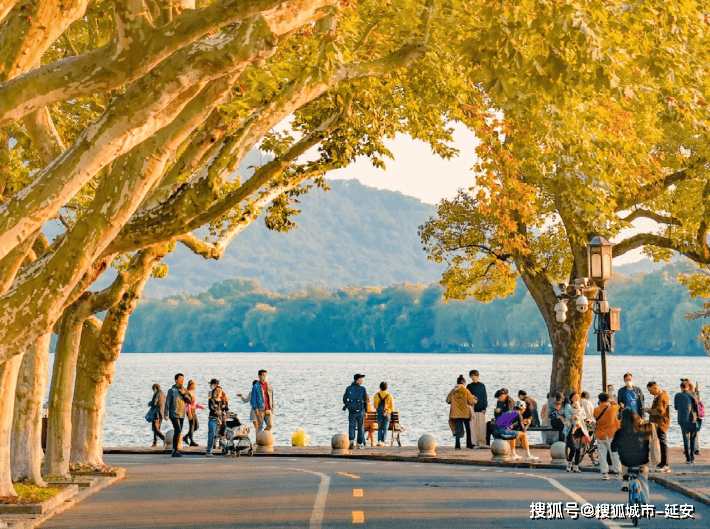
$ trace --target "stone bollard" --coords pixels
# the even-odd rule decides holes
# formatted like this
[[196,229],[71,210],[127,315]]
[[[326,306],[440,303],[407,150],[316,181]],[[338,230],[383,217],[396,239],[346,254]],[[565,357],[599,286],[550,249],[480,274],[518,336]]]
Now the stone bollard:
[[333,436],[331,443],[332,449],[332,455],[347,455],[351,453],[349,449],[349,439],[347,434],[341,433]]
[[425,434],[420,437],[418,441],[419,457],[436,457],[436,444],[435,439],[432,435]]
[[565,451],[566,446],[564,442],[558,441],[552,444],[550,448],[550,452],[552,460],[551,463],[554,465],[564,466],[567,462]]
[[274,445],[274,438],[272,432],[265,430],[263,430],[257,433],[256,438],[257,447],[255,453],[270,453],[274,452],[273,443]]
[[[172,452],[174,432],[173,428],[165,434],[165,448]],[[183,447],[182,441],[183,439],[182,432],[178,441],[178,451],[182,451]]]
[[509,441],[502,439],[494,439],[491,444],[492,460],[495,461],[507,462],[511,460],[510,454],[511,450]]

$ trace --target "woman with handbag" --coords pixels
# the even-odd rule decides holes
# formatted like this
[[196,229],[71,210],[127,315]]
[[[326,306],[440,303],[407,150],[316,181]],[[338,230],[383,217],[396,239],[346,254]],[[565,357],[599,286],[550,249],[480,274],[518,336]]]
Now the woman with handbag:
[[154,437],[152,447],[156,447],[158,438],[165,442],[165,435],[160,431],[163,418],[165,418],[165,407],[166,397],[159,384],[155,383],[152,387],[154,392],[151,400],[148,404],[150,409],[146,416],[146,420],[151,423],[151,425]]

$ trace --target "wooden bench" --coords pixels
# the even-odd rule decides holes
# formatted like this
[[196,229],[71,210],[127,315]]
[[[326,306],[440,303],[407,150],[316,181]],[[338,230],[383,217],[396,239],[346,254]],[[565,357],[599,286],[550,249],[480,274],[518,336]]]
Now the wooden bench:
[[[388,427],[388,431],[392,432],[391,437],[390,446],[393,446],[395,439],[400,447],[401,445],[400,433],[406,430],[400,425],[399,412],[397,411],[392,412],[390,422]],[[364,430],[368,433],[368,437],[372,446],[374,446],[374,432],[380,429],[379,428],[376,412],[366,412],[364,420]]]

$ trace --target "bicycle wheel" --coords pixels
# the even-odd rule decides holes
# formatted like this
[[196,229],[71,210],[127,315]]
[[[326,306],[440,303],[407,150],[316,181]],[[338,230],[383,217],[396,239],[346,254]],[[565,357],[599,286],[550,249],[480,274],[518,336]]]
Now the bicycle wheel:
[[640,485],[637,478],[632,479],[629,485],[629,505],[632,506],[636,505],[635,513],[639,513],[639,516],[632,516],[631,519],[634,527],[639,525],[641,508],[640,491]]

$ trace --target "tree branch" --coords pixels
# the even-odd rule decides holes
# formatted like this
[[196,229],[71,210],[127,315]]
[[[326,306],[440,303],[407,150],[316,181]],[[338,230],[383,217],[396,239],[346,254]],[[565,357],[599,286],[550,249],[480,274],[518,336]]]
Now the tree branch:
[[45,107],[26,116],[23,121],[27,132],[31,140],[34,147],[38,154],[43,166],[47,166],[66,149],[49,113],[49,109]]
[[632,222],[640,218],[647,218],[661,224],[680,226],[681,224],[677,218],[660,214],[648,209],[638,208],[640,209],[634,209],[630,214],[619,219],[626,222]]
[[[225,27],[245,20],[259,13],[264,14],[264,21],[271,30],[297,27],[301,25],[288,25],[282,19],[280,7],[300,6],[307,3],[311,8],[301,13],[296,22],[300,22],[308,12],[316,19],[323,15],[314,14],[317,7],[333,4],[336,0],[221,0],[201,9],[187,12],[168,24],[152,30],[139,39],[135,39],[122,48],[116,39],[104,46],[82,55],[63,59],[26,73],[0,85],[0,127],[7,126],[33,111],[57,102],[74,99],[97,93],[105,93],[139,79],[167,58],[221,27]],[[195,57],[182,59],[194,63]]]
[[676,251],[681,254],[700,264],[710,264],[710,258],[704,256],[698,252],[677,241],[659,235],[646,233],[634,235],[613,245],[613,257],[617,257],[623,255],[629,251],[645,246],[655,246],[660,248],[664,248]]

